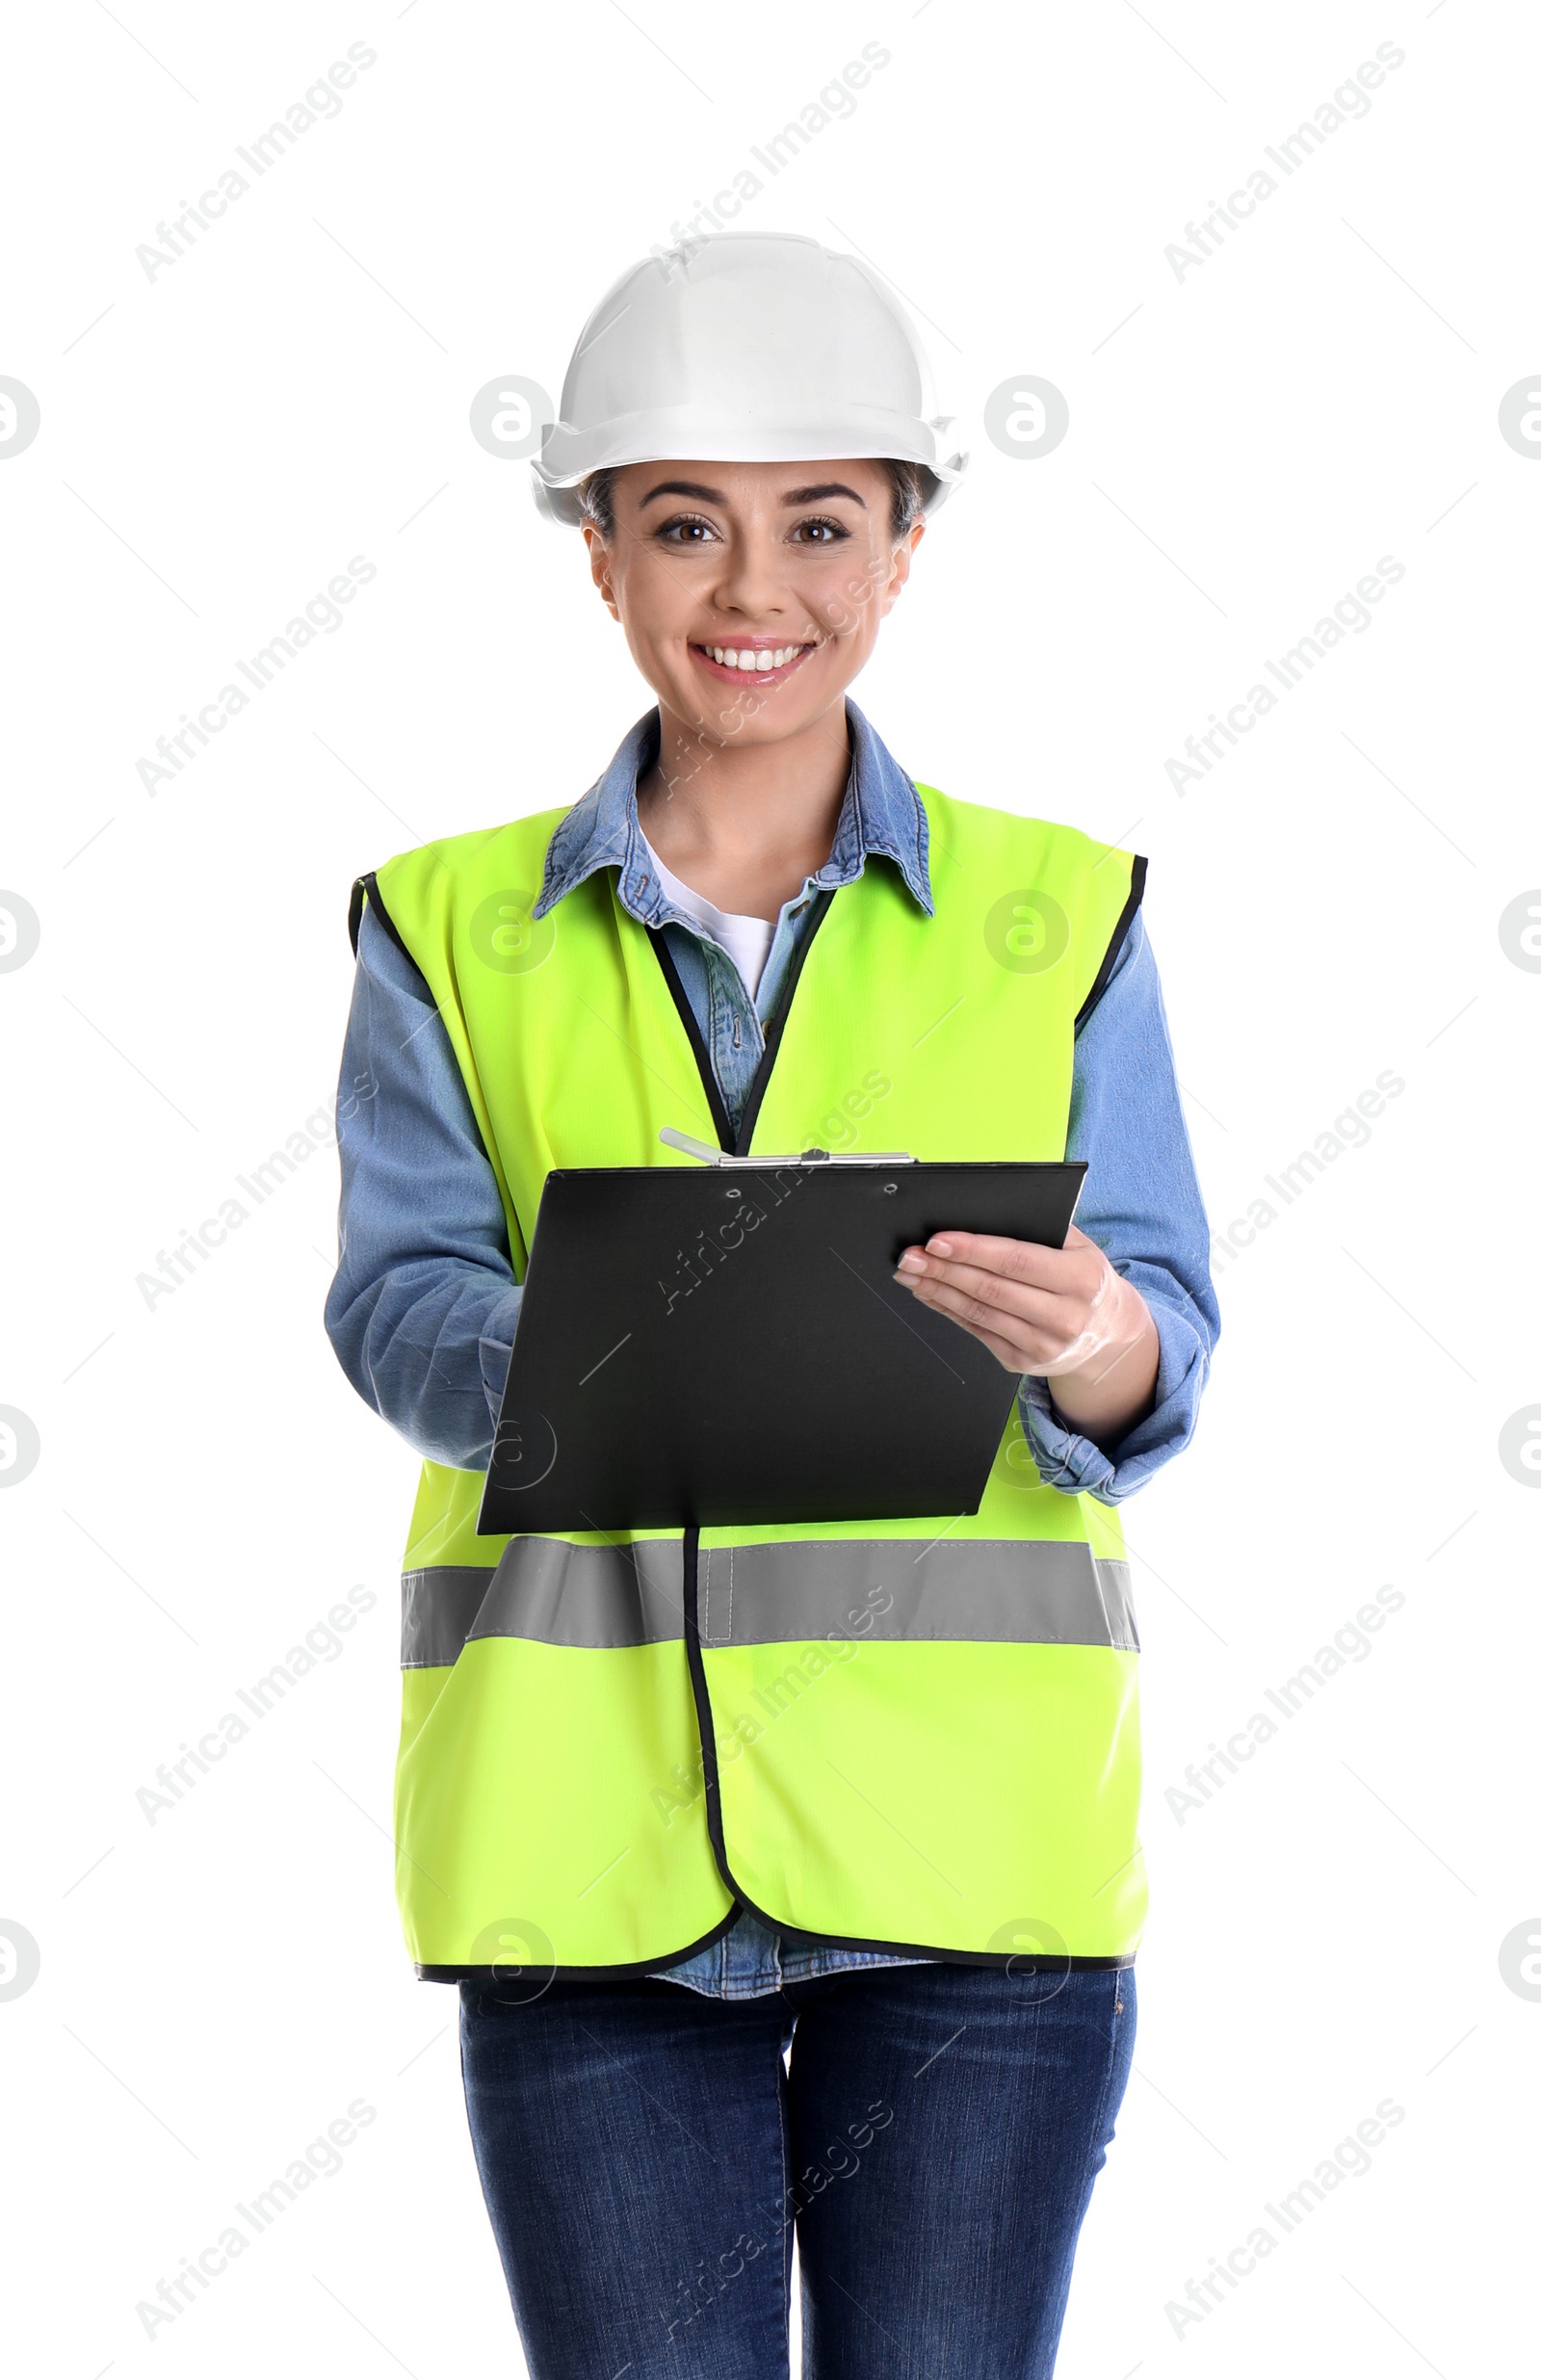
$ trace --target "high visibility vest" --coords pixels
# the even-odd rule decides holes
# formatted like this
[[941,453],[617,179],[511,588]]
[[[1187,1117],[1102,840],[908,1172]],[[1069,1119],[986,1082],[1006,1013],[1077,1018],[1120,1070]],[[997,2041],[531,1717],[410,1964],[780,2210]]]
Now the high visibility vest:
[[[1033,1958],[1107,1967],[1130,1962],[1144,1920],[1136,1630],[1117,1510],[1042,1482],[1014,1405],[976,1513],[840,1523],[477,1535],[483,1473],[424,1462],[404,1561],[403,1719],[395,1784],[398,1899],[418,1975],[444,1981],[526,1968],[571,1976],[640,1974],[712,1942],[744,1906],[780,1932],[988,1966]],[[884,859],[819,902],[735,1141],[663,934],[630,916],[607,864],[534,918],[558,809],[403,852],[354,886],[353,933],[364,898],[425,976],[454,1048],[504,1207],[513,1273],[521,1281],[549,1168],[696,1163],[658,1138],[666,1123],[746,1155],[870,1146],[936,1161],[1058,1160],[1064,1157],[1076,1027],[1104,985],[1142,890],[1144,861],[1067,828],[956,800],[924,785],[935,915],[928,917]],[[871,1428],[884,1429],[884,1382],[873,1380]],[[732,1356],[700,1395],[730,1395]]]

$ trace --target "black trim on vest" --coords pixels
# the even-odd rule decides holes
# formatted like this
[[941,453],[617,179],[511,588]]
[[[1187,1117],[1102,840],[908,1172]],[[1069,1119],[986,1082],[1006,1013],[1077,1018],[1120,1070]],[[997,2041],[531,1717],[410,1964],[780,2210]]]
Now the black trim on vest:
[[1115,927],[1096,978],[1074,1021],[1073,1032],[1077,1033],[1101,999],[1136,914],[1141,904],[1148,864],[1145,856],[1136,854],[1133,859],[1130,892]]
[[[656,1959],[605,1966],[558,1965],[542,1973],[546,1982],[646,1979],[658,1969],[692,1958],[722,1938],[742,1912],[735,1906],[712,1930],[680,1950],[664,1952]],[[417,1979],[451,1984],[468,1983],[485,1991],[494,1991],[508,1979],[495,1968],[413,1963]]]
[[788,1012],[808,951],[834,897],[834,887],[821,890],[807,927],[795,953],[779,1001],[766,1033],[766,1045],[748,1091],[738,1135],[735,1138],[706,1044],[661,928],[650,926],[645,928],[652,943],[692,1046],[721,1148],[726,1154],[748,1155],[749,1143],[775,1060]]
[[366,892],[372,907],[388,935],[401,953],[419,974],[418,963],[392,921],[379,892],[376,872],[371,871],[354,879],[351,897],[349,916],[349,933],[353,954],[356,958],[363,904]]
[[728,1865],[721,1816],[719,1776],[715,1737],[700,1640],[698,1606],[699,1565],[699,1526],[692,1525],[683,1531],[683,1608],[684,1637],[702,1754],[702,1772],[709,1837],[720,1876],[735,1896],[757,1916],[763,1915],[743,1893]]
[[[375,872],[371,871],[355,878],[352,891],[349,918],[350,939],[356,959],[365,893],[383,928],[422,983],[424,999],[437,1010],[431,991],[415,957],[402,938],[379,895]],[[419,1975],[441,1980],[455,1980],[463,1971],[418,1969]],[[490,1166],[491,1159],[480,1123],[473,1113],[472,1120],[478,1142]],[[509,1256],[511,1269],[511,1253],[505,1230],[504,1253]],[[466,1975],[483,1972],[467,1970]]]
[[842,1948],[1022,1974],[1098,1971],[1133,1967],[1135,1954],[1101,1956],[976,1952],[894,1941],[810,1933],[792,1925],[756,1904],[734,1875],[727,1857],[721,1811],[719,1773],[700,1637],[698,1613],[699,1527],[692,1526],[684,1531],[684,1635],[702,1752],[702,1769],[709,1838],[719,1874],[742,1907],[794,1946]]
[[690,1040],[720,1146],[726,1153],[733,1150],[732,1130],[712,1063],[692,1008],[661,928],[650,925],[645,928]]
[[808,924],[796,951],[779,1000],[766,1034],[766,1044],[746,1098],[734,1154],[748,1155],[749,1145],[778,1051],[790,1007],[812,943],[834,898],[834,888],[825,887],[818,894]]

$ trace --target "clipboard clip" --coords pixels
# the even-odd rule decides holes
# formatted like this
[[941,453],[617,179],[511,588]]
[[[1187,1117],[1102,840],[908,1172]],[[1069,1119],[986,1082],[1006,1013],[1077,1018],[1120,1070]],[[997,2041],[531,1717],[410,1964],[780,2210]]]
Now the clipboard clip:
[[808,1164],[859,1164],[886,1166],[918,1162],[907,1152],[833,1153],[814,1146],[796,1156],[740,1156],[729,1153],[671,1127],[663,1127],[658,1136],[661,1140],[707,1164],[725,1167],[742,1166],[760,1168]]

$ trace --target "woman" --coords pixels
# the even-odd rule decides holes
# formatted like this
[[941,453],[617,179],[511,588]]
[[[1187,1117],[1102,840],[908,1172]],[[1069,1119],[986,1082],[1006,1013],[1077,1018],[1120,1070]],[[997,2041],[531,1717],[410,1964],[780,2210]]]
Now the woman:
[[[400,1904],[418,1974],[460,1984],[463,2081],[478,2166],[531,2371],[539,2380],[786,2373],[792,2234],[799,2239],[806,2371],[947,2380],[1052,2371],[1077,2236],[1127,2079],[1135,2026],[1134,1953],[1143,1917],[1134,1627],[1116,1505],[1188,1440],[1218,1323],[1155,967],[1138,915],[1144,862],[1063,827],[915,787],[847,695],[964,459],[939,458],[924,357],[903,310],[866,267],[791,235],[725,235],[648,259],[620,280],[587,325],[535,472],[541,509],[583,529],[595,584],[657,700],[582,801],[399,855],[354,888],[357,981],[343,1066],[341,1260],[326,1321],[348,1376],[426,1457],[404,1566],[404,1725],[396,1789]],[[478,1537],[474,1529],[541,1184],[551,1166],[682,1163],[657,1138],[666,1123],[748,1155],[844,1145],[954,1159],[1086,1159],[1083,1222],[1060,1250],[956,1230],[905,1253],[895,1283],[984,1342],[1021,1388],[978,1513],[795,1527]],[[724,1347],[718,1396],[755,1352]]]

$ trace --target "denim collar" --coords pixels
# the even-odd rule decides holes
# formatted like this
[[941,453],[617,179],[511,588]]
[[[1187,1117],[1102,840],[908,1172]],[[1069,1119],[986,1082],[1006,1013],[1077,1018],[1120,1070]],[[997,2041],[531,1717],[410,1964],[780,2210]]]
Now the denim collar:
[[[656,706],[636,723],[617,749],[607,771],[560,821],[547,850],[542,887],[530,914],[536,920],[598,867],[616,865],[620,903],[642,925],[657,925],[679,916],[646,863],[637,809],[637,781],[656,761],[660,737],[660,715]],[[925,810],[913,784],[849,696],[845,705],[853,756],[829,858],[810,879],[816,887],[841,887],[861,875],[868,855],[879,854],[894,862],[915,901],[928,916],[935,912],[928,877],[928,830]]]

